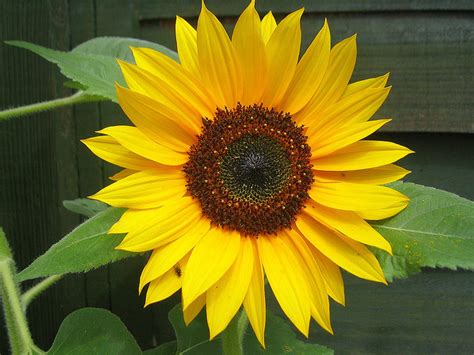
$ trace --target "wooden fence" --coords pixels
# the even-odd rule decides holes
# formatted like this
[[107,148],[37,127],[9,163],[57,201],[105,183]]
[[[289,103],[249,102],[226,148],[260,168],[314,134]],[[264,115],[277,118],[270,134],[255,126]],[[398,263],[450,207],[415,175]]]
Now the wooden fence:
[[[394,117],[393,121],[377,138],[390,139],[410,147],[418,153],[403,160],[402,165],[413,171],[408,180],[445,189],[473,200],[474,154],[474,2],[467,0],[297,0],[259,0],[256,6],[262,14],[271,9],[278,18],[304,5],[306,9],[302,24],[305,48],[327,16],[334,42],[358,32],[358,60],[353,80],[391,72],[392,93],[377,117]],[[23,268],[80,222],[80,218],[62,208],[62,200],[87,196],[105,185],[115,170],[91,154],[79,141],[102,127],[127,122],[118,106],[110,103],[94,103],[0,123],[0,221],[15,250],[19,269]],[[340,353],[472,353],[474,349],[474,273],[426,269],[421,275],[395,282],[388,287],[372,284],[347,277],[347,308],[333,306],[335,337],[324,334],[316,326],[312,327],[311,339],[335,348]],[[0,40],[19,39],[65,51],[95,36],[126,36],[156,41],[174,49],[174,20],[177,13],[195,23],[199,12],[200,0],[4,0],[0,2]],[[44,348],[48,348],[63,318],[77,308],[87,306],[107,308],[122,318],[144,349],[168,340],[173,336],[167,321],[167,311],[177,300],[172,300],[143,309],[143,298],[137,297],[138,276],[143,264],[141,258],[132,258],[86,274],[68,276],[36,300],[29,311],[34,339]],[[0,109],[66,96],[71,93],[63,85],[64,79],[53,65],[26,51],[0,44]],[[209,0],[207,4],[230,29],[247,2]],[[7,353],[5,332],[0,327],[0,353]]]

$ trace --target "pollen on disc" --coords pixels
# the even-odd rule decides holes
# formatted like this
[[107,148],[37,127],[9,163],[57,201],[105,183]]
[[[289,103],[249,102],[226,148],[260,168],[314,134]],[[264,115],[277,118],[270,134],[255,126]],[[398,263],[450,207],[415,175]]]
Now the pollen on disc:
[[308,191],[313,181],[310,159],[311,154],[303,129],[295,124],[290,115],[257,105],[249,106],[238,105],[234,110],[217,110],[213,120],[204,119],[202,132],[196,144],[191,147],[188,160],[183,169],[186,175],[188,193],[199,201],[203,212],[213,224],[251,236],[273,234],[284,228],[290,228],[308,197]]

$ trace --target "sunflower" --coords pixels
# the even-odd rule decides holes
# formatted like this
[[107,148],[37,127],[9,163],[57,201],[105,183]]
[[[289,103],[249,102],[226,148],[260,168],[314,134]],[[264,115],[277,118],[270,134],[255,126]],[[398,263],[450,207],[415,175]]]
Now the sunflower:
[[343,305],[345,301],[341,268],[363,279],[386,283],[381,266],[366,245],[391,253],[391,245],[364,220],[385,219],[407,207],[408,197],[382,185],[402,178],[409,172],[392,164],[412,151],[395,143],[363,139],[387,123],[389,119],[369,120],[385,100],[390,90],[386,85],[389,74],[349,84],[356,59],[356,36],[349,37],[332,47],[327,21],[300,59],[302,9],[289,14],[278,25],[270,11],[261,21],[252,1],[239,18],[230,39],[221,23],[203,4],[196,30],[181,17],[176,19],[176,35],[179,63],[152,49],[132,48],[136,65],[119,61],[128,88],[117,85],[119,104],[135,126],[110,126],[98,132],[103,135],[83,140],[91,151],[103,159],[125,169],[111,178],[116,181],[90,197],[127,210],[108,233],[126,233],[118,249],[136,252],[153,251],[140,277],[139,292],[147,285],[146,305],[163,300],[181,289],[184,318],[188,324],[205,306],[211,339],[223,331],[243,304],[258,341],[263,345],[266,319],[265,276],[282,310],[296,327],[307,337],[311,318],[331,334],[329,297]]

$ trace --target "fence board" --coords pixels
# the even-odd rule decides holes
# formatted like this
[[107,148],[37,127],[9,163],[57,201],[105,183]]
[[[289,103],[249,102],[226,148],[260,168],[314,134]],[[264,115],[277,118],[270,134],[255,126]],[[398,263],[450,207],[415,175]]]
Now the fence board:
[[[1,123],[0,136],[0,224],[4,227],[14,249],[19,269],[23,268],[79,222],[78,216],[65,212],[61,204],[62,200],[77,195],[74,145],[67,142],[73,131],[71,109],[64,109],[51,113],[45,113]],[[57,69],[39,57],[23,50],[6,46],[2,43],[0,47],[0,108],[47,100],[67,95],[68,91],[62,88],[62,80]],[[64,2],[51,1],[45,2],[20,0],[13,2],[0,2],[0,12],[2,16],[0,35],[1,40],[18,39],[66,50],[69,46],[68,39],[69,20]],[[84,307],[83,275],[76,275],[55,286],[30,307],[28,313],[34,337],[41,346],[49,345],[62,319],[76,307]],[[5,331],[0,331],[0,353],[7,353]]]
[[[89,150],[79,140],[95,135],[95,131],[100,130],[101,126],[101,121],[99,112],[99,104],[95,103],[86,105],[79,105],[74,107],[74,115],[76,127],[76,133],[74,141],[77,146],[77,169],[79,173],[78,190],[77,197],[90,195],[96,192],[104,185],[103,172],[103,162],[91,154]],[[95,2],[94,0],[85,0],[83,1],[72,1],[69,5],[69,10],[71,22],[71,48],[97,36]],[[97,270],[92,270],[85,275],[85,280],[86,302],[87,306],[98,307],[109,309],[110,305],[109,268],[105,267]]]
[[[474,10],[474,2],[467,0],[400,0],[396,1],[386,0],[321,0],[317,1],[311,0],[290,1],[286,0],[257,0],[256,5],[257,9],[262,12],[272,11],[274,13],[287,13],[302,7],[308,12],[390,12],[413,11],[459,11]],[[138,0],[138,15],[141,20],[160,19],[174,19],[177,14],[181,16],[192,17],[199,13],[201,6],[201,0],[178,0],[174,1],[160,0]],[[228,1],[212,0],[208,0],[205,5],[210,9],[218,16],[232,17],[239,15],[249,2],[245,0],[234,0]]]
[[345,275],[346,289],[346,308],[333,303],[331,308],[335,335],[332,336],[319,329],[313,322],[310,333],[310,340],[324,344],[336,350],[337,354],[473,354],[474,344],[472,320],[474,316],[474,289],[472,281],[472,273],[465,272],[439,271],[426,272],[404,280],[397,280],[388,287],[358,279],[350,275]]
[[[449,190],[468,198],[474,198],[472,186],[474,145],[471,134],[474,130],[472,115],[473,104],[474,5],[473,1],[398,0],[310,1],[263,0],[256,2],[260,11],[274,10],[278,16],[305,5],[306,13],[303,19],[303,46],[307,45],[321,25],[324,17],[328,17],[335,42],[358,31],[359,56],[354,79],[377,75],[390,71],[394,88],[388,101],[378,116],[392,116],[394,120],[387,133],[380,133],[378,137],[405,144],[418,152],[401,163],[414,172],[408,179]],[[116,170],[92,155],[79,141],[101,127],[128,122],[117,105],[107,103],[85,105],[1,123],[0,136],[0,220],[13,244],[21,269],[79,222],[80,218],[62,209],[62,199],[89,195],[108,183],[108,177]],[[448,352],[471,353],[474,348],[471,337],[474,315],[472,274],[439,271],[396,283],[388,288],[349,279],[348,284],[348,305],[347,309],[333,308],[336,337],[329,337],[312,328],[312,338],[334,347],[341,353],[395,351],[406,353]],[[174,47],[174,18],[176,14],[195,20],[200,8],[200,0],[137,0],[31,1],[22,0],[14,2],[0,2],[0,39],[20,39],[65,50],[97,35],[116,35],[140,37]],[[34,302],[29,313],[34,337],[44,349],[49,346],[61,320],[74,309],[86,305],[107,308],[118,314],[145,349],[173,338],[167,319],[167,311],[180,297],[175,298],[143,310],[143,298],[136,295],[138,279],[144,258],[133,258],[84,275],[70,275]],[[62,80],[54,66],[26,51],[0,45],[0,108],[40,101],[66,95]],[[229,30],[248,1],[208,1],[208,7],[222,17]],[[5,333],[0,327],[0,353],[7,353]],[[466,134],[420,133],[416,132],[462,132]]]

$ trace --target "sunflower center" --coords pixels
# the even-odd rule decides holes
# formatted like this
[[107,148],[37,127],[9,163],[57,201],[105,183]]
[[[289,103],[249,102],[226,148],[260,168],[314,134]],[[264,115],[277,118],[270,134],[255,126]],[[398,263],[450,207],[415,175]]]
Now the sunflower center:
[[217,110],[213,120],[203,119],[203,128],[196,144],[191,147],[188,160],[183,169],[186,175],[188,192],[199,201],[203,212],[215,225],[249,235],[255,236],[275,233],[284,228],[290,228],[308,197],[308,191],[313,181],[310,159],[311,154],[302,127],[297,127],[290,115],[260,106],[238,106],[232,110]]
[[291,173],[291,164],[285,150],[278,142],[267,136],[261,136],[253,134],[249,134],[237,140],[228,147],[227,153],[223,156],[220,168],[220,173],[225,185],[228,189],[230,194],[234,199],[239,200],[256,203],[262,203],[281,191],[288,179]]

